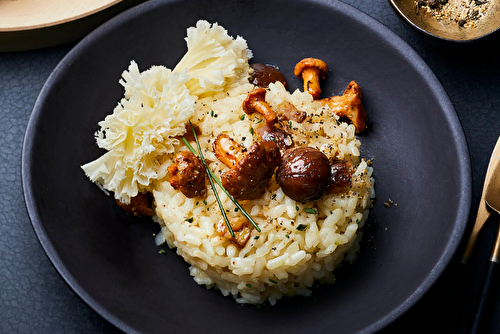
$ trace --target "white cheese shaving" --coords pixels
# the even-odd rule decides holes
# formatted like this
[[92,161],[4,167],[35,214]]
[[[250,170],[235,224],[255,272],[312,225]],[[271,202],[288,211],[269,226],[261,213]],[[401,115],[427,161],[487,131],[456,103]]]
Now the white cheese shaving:
[[100,183],[105,189],[115,192],[115,198],[125,203],[129,203],[130,198],[137,195],[141,186],[146,187],[150,185],[151,181],[158,178],[157,170],[160,165],[157,158],[164,154],[170,153],[174,151],[173,145],[179,142],[173,137],[185,134],[185,125],[194,113],[194,106],[196,98],[191,95],[185,85],[189,78],[183,73],[173,73],[167,68],[160,66],[155,66],[148,70],[140,73],[136,62],[131,62],[128,70],[123,73],[121,83],[125,88],[125,98],[117,105],[112,114],[99,123],[101,129],[96,132],[96,140],[99,147],[109,151],[96,160],[81,167],[92,181]]
[[132,61],[128,69],[122,73],[122,79],[118,82],[125,87],[124,97],[118,104],[112,113],[99,123],[100,130],[95,133],[97,145],[108,151],[99,158],[82,166],[87,176],[106,190],[114,192],[116,198],[126,204],[142,190],[148,190],[152,182],[165,176],[166,168],[161,168],[162,156],[174,152],[174,146],[180,142],[175,137],[185,134],[185,125],[193,115],[195,101],[201,97],[212,96],[219,92],[226,91],[248,81],[250,69],[248,60],[252,55],[245,40],[239,36],[235,39],[229,36],[226,30],[215,23],[211,26],[207,21],[200,20],[196,26],[188,29],[186,41],[188,45],[188,51],[173,71],[163,66],[154,66],[141,73],[136,63]]
[[214,96],[217,92],[226,91],[239,85],[248,80],[249,68],[248,60],[252,57],[252,52],[248,49],[246,40],[239,36],[233,39],[224,28],[215,23],[211,26],[207,21],[201,20],[197,22],[196,27],[191,27],[187,29],[187,36],[185,39],[188,47],[188,51],[173,70],[175,72],[187,71],[187,75],[191,78],[186,85],[193,94],[200,97]]

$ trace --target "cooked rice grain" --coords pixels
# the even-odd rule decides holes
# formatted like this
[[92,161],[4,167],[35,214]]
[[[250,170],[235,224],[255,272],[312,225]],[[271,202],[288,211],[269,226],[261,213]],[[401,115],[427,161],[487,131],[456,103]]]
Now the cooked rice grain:
[[[263,231],[252,230],[251,237],[242,250],[216,233],[216,225],[223,219],[211,188],[206,198],[189,199],[171,187],[166,178],[156,184],[154,195],[158,215],[155,219],[162,227],[157,243],[165,242],[190,264],[190,274],[198,284],[219,289],[224,296],[232,295],[238,303],[258,304],[268,302],[273,305],[282,297],[298,295],[309,296],[314,282],[331,283],[335,281],[333,270],[345,260],[353,261],[359,248],[360,230],[366,219],[373,195],[371,174],[373,170],[359,156],[360,141],[356,139],[354,126],[338,122],[338,118],[328,109],[313,101],[309,94],[297,91],[291,94],[280,84],[270,85],[266,100],[273,107],[285,101],[291,102],[300,110],[306,111],[314,122],[292,123],[293,136],[296,146],[311,146],[320,149],[325,155],[351,161],[357,166],[352,181],[352,186],[343,194],[325,195],[315,203],[299,203],[286,196],[273,178],[261,199],[240,201]],[[195,116],[190,120],[201,128],[199,140],[205,157],[212,171],[219,176],[228,168],[218,161],[212,150],[212,142],[219,133],[226,133],[243,146],[248,147],[253,143],[252,129],[259,128],[262,116],[258,114],[246,115],[241,108],[242,102],[254,87],[250,84],[241,86],[226,94],[197,101]],[[235,206],[223,192],[218,192],[229,219],[241,219],[240,211],[235,211]],[[164,160],[165,168],[172,163],[173,154]],[[187,149],[179,141],[176,145],[176,152]],[[313,209],[316,213],[309,213],[304,209]]]

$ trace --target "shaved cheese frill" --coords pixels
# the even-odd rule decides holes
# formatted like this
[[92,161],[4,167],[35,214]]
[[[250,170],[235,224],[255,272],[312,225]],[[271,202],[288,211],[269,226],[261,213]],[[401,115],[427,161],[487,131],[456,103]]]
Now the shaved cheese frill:
[[125,88],[125,96],[116,107],[112,113],[99,123],[101,129],[96,132],[96,140],[99,147],[108,150],[103,156],[81,167],[93,182],[99,183],[104,189],[115,192],[115,198],[124,203],[129,203],[131,198],[137,195],[141,188],[148,187],[153,180],[164,177],[159,172],[166,173],[165,169],[160,169],[159,159],[162,155],[174,152],[174,145],[180,143],[173,137],[185,134],[185,125],[194,113],[194,106],[196,98],[191,95],[185,84],[189,79],[184,72],[175,73],[163,66],[154,66],[148,70],[141,73],[136,63],[132,61],[127,71],[123,72],[120,82]]
[[153,181],[164,177],[168,171],[160,162],[163,155],[174,152],[173,146],[179,144],[179,140],[173,137],[183,135],[186,130],[185,125],[193,115],[195,101],[199,98],[216,95],[248,82],[250,67],[248,61],[252,56],[252,52],[247,48],[247,43],[242,37],[232,38],[223,27],[200,19],[195,26],[188,28],[186,39],[188,50],[175,68],[171,70],[163,66],[155,66],[141,73],[136,63],[132,61],[127,71],[123,71],[121,83],[125,89],[125,96],[110,115],[99,123],[101,129],[95,134],[98,146],[108,151],[98,159],[82,166],[87,176],[104,189],[115,193],[115,198],[126,204],[141,191],[149,191]]
[[219,92],[227,91],[240,85],[248,81],[250,67],[248,61],[252,56],[252,52],[248,49],[246,40],[239,36],[233,39],[224,28],[216,23],[212,25],[208,22],[204,20],[199,20],[195,27],[188,27],[186,41],[188,50],[173,70],[175,72],[187,71],[187,74],[190,78],[186,85],[192,94],[201,98],[214,95]]

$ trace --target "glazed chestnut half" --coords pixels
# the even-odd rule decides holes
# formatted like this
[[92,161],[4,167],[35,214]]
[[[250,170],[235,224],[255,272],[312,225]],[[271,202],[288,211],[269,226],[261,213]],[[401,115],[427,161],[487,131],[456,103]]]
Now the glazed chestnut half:
[[328,158],[318,149],[310,147],[297,147],[299,148],[290,149],[285,152],[280,163],[276,176],[277,181],[286,195],[295,200],[301,202],[311,202],[317,200],[322,196],[329,184],[331,170]]

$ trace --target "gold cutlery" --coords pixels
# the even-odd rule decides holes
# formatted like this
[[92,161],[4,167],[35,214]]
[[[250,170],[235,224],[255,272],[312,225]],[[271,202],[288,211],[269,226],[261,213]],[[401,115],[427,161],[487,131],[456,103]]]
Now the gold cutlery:
[[[471,333],[483,333],[487,324],[488,318],[486,314],[490,315],[493,309],[495,300],[493,297],[497,294],[493,290],[499,287],[500,279],[500,223],[494,248],[491,255],[488,270],[485,277],[482,290],[471,331]],[[494,151],[490,161],[490,166],[488,170],[489,177],[487,183],[485,183],[482,202],[490,209],[500,214],[500,155]]]
[[461,260],[462,263],[467,264],[471,253],[479,234],[486,221],[490,215],[490,213],[487,207],[484,199],[486,190],[492,176],[492,171],[496,169],[500,164],[500,137],[499,137],[496,144],[491,157],[486,174],[481,198],[476,219],[474,226],[465,249],[464,253]]

